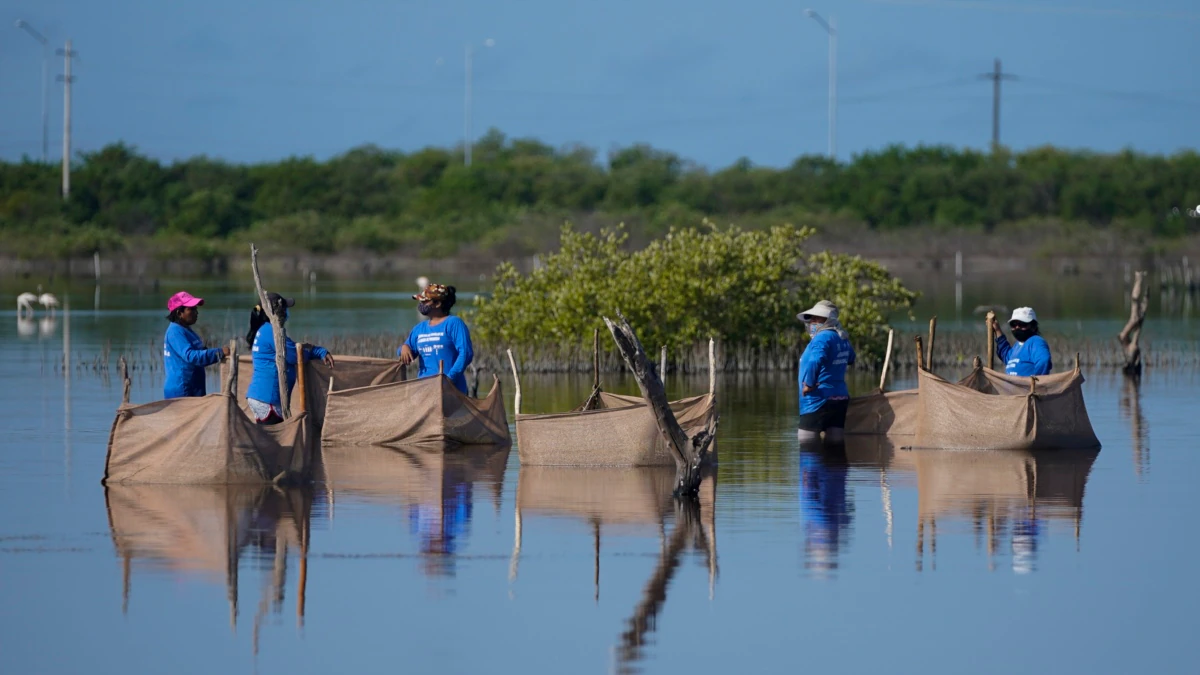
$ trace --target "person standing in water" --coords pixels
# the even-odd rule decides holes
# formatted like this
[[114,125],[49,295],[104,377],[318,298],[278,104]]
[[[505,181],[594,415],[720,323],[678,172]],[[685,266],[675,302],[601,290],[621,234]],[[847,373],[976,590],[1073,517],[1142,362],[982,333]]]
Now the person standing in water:
[[838,308],[830,301],[822,300],[812,308],[796,316],[805,323],[812,338],[802,355],[799,370],[800,400],[798,438],[802,441],[812,440],[824,433],[826,442],[842,443],[849,400],[849,393],[845,378],[846,369],[855,363],[856,355],[847,333],[838,320]]
[[1009,322],[1016,344],[1011,346],[994,317],[992,321],[992,327],[996,335],[995,342],[996,354],[998,358],[1005,362],[1005,374],[1026,377],[1048,375],[1053,369],[1051,353],[1046,340],[1040,336],[1036,314],[1031,307],[1020,307],[1014,310]]
[[[276,358],[276,344],[270,320],[261,306],[256,305],[251,313],[250,326],[246,339],[252,346],[253,373],[247,393],[248,405],[258,423],[267,425],[276,424],[283,421]],[[296,343],[288,336],[286,340],[287,386],[289,397],[297,379],[297,364]],[[272,292],[267,294],[273,311],[284,323],[288,317],[288,308],[294,306],[295,300]],[[305,345],[305,359],[318,358],[331,368],[335,366],[333,357],[323,346]]]
[[418,303],[418,311],[427,318],[412,329],[405,342],[397,351],[401,363],[407,365],[419,359],[419,377],[438,376],[440,364],[443,374],[450,379],[458,390],[465,394],[468,392],[465,371],[473,359],[473,349],[469,329],[459,317],[449,315],[456,300],[456,287],[439,284],[428,284],[419,294],[412,296]]
[[191,328],[198,320],[198,307],[204,304],[204,300],[182,291],[172,295],[167,304],[169,324],[164,335],[164,398],[201,397],[206,395],[206,385],[204,368],[222,362],[229,354],[229,347],[207,349],[200,338]]

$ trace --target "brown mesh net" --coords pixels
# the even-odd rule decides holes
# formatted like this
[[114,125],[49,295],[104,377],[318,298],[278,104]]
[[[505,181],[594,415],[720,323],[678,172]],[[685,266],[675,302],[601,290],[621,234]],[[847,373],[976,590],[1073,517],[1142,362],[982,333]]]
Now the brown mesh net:
[[927,371],[918,370],[918,389],[852,398],[847,414],[846,431],[847,435],[884,435],[904,438],[910,447],[923,448],[988,449],[1091,448],[1100,446],[1088,416],[1082,392],[1083,375],[1077,370],[1034,378],[1010,376],[978,366],[958,383],[951,383]]
[[118,409],[110,435],[103,483],[248,484],[268,482],[286,470],[296,471],[302,476],[310,470],[312,436],[308,414],[301,413],[278,425],[259,426],[243,412],[228,394],[211,394],[203,397],[169,399],[138,405],[122,404]]
[[335,367],[334,391],[326,395],[325,420],[321,437],[323,443],[386,445],[396,444],[437,445],[449,442],[464,445],[490,445],[511,443],[511,439],[499,379],[494,377],[492,389],[485,398],[475,399],[460,392],[446,376],[440,376],[347,389],[339,389],[341,363]]
[[[674,466],[674,459],[658,429],[653,412],[641,397],[600,392],[598,409],[584,411],[578,407],[572,412],[541,414],[518,414],[516,422],[519,458],[523,465],[604,466]],[[683,431],[690,437],[704,428],[714,411],[714,398],[711,393],[670,402],[670,407]],[[717,460],[717,446],[714,440],[706,463],[715,464]]]
[[1016,377],[977,367],[973,372],[956,385],[926,371],[919,371],[919,405],[913,447],[930,448],[989,449],[1096,448],[1100,445],[1090,423],[1082,393],[1083,377],[1077,370],[1035,378]]

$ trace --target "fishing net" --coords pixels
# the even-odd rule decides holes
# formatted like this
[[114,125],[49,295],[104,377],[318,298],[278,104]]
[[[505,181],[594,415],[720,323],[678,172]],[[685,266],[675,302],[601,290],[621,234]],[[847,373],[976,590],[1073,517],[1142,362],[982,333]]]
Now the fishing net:
[[[581,406],[570,412],[542,414],[519,414],[516,421],[519,455],[522,465],[614,466],[674,466],[675,461],[658,428],[653,411],[640,396],[628,396],[600,392],[597,409],[583,411]],[[670,407],[684,433],[690,438],[706,427],[714,412],[714,398],[711,393],[670,402]],[[706,463],[716,464],[716,442],[714,438]]]

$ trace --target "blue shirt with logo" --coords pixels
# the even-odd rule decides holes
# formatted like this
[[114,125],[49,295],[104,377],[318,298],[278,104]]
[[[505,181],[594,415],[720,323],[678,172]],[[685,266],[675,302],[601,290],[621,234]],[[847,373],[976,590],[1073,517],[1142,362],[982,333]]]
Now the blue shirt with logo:
[[[817,412],[829,400],[849,399],[849,394],[845,379],[846,368],[855,363],[856,357],[855,351],[849,341],[840,337],[836,330],[822,330],[814,336],[802,354],[799,371],[800,397],[800,415]],[[803,393],[805,383],[812,389],[808,394]]]
[[207,349],[197,334],[189,328],[177,323],[171,322],[167,327],[164,338],[164,398],[199,397],[207,395],[204,368],[220,361],[222,352],[219,348]]
[[1047,343],[1040,335],[1034,335],[1024,342],[1016,342],[1015,346],[1009,344],[1007,338],[1003,335],[998,335],[996,339],[996,356],[1005,362],[1005,372],[1010,375],[1026,377],[1048,375],[1053,368],[1051,353]]
[[[256,334],[252,348],[252,356],[253,372],[250,385],[247,391],[247,398],[270,404],[277,407],[281,406],[276,359],[275,340],[271,323],[264,323]],[[290,337],[286,337],[287,388],[290,395],[297,378],[296,366],[297,362],[296,344]],[[328,352],[323,346],[314,346],[305,354],[306,358],[324,359]]]
[[441,362],[444,375],[452,381],[456,388],[465,394],[467,390],[465,371],[473,359],[473,351],[469,330],[464,322],[457,316],[449,316],[434,327],[427,319],[413,328],[404,343],[416,354],[419,360],[419,377],[437,376]]

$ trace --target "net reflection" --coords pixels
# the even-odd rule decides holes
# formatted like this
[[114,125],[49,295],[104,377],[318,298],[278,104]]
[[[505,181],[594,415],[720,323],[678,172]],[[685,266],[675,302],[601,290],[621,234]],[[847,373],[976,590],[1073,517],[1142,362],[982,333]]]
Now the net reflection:
[[[599,598],[601,534],[604,527],[625,534],[657,535],[662,548],[657,563],[645,585],[639,602],[625,623],[616,651],[618,672],[636,672],[638,663],[645,658],[644,648],[648,643],[647,636],[656,629],[656,619],[666,601],[668,586],[680,565],[683,553],[691,550],[701,554],[700,562],[707,568],[711,600],[718,571],[715,524],[716,471],[712,467],[705,469],[697,500],[675,500],[671,496],[676,471],[671,467],[609,468],[588,467],[522,466],[517,477],[516,532],[510,569],[510,581],[517,577],[521,551],[523,519],[530,517],[565,517],[589,523],[593,533],[595,599]],[[668,521],[673,517],[674,522],[668,535]]]
[[[886,492],[894,483],[915,478],[918,495],[915,567],[922,572],[928,554],[932,570],[936,570],[939,524],[969,523],[977,549],[986,548],[989,570],[994,570],[1002,548],[1008,548],[1013,573],[1024,574],[1036,571],[1039,550],[1055,523],[1068,523],[1079,548],[1086,483],[1099,450],[1054,449],[1030,451],[932,450],[898,450],[885,438],[847,437],[847,452],[852,464],[872,467],[881,472],[881,486]],[[885,508],[890,509],[890,500],[885,492]]]
[[456,571],[457,554],[469,534],[469,526],[480,488],[486,489],[494,508],[499,513],[503,482],[511,446],[378,446],[323,444],[317,478],[325,481],[332,516],[338,499],[342,496],[401,507],[411,535],[417,539],[422,572],[430,577],[453,577]]
[[854,504],[847,487],[849,464],[845,448],[838,446],[826,447],[818,441],[814,443],[802,443],[800,449],[800,508],[803,522],[805,567],[816,578],[830,578],[837,568],[840,548],[848,540],[854,513]]
[[128,612],[135,569],[152,574],[178,575],[226,585],[230,626],[236,628],[239,615],[239,570],[242,558],[258,562],[260,569],[270,569],[254,621],[255,650],[259,626],[269,608],[281,613],[285,597],[288,558],[291,551],[299,556],[296,605],[297,621],[302,626],[313,493],[312,488],[280,488],[256,485],[113,485],[104,487],[111,535],[123,570],[122,613]]

